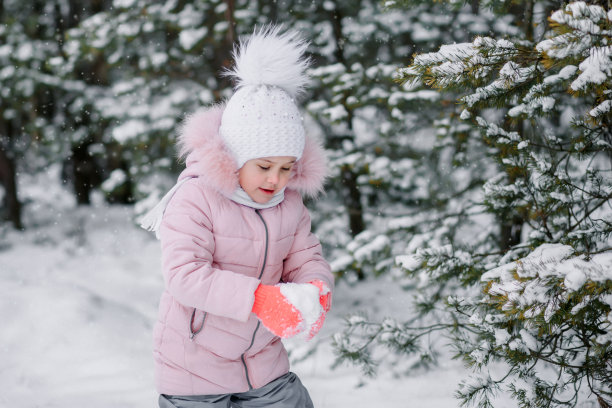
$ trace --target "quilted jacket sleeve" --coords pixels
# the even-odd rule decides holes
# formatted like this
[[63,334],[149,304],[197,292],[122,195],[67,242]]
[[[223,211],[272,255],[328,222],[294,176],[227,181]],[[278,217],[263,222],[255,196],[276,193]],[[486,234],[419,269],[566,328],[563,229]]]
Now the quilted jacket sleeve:
[[246,276],[227,270],[213,268],[213,256],[215,245],[209,207],[203,190],[195,179],[184,184],[176,193],[166,209],[160,230],[160,237],[162,249],[162,268],[166,288],[177,301],[187,307],[193,307],[215,315],[232,318],[244,322],[249,318],[254,300],[254,292],[260,283],[258,279]]
[[330,289],[333,289],[334,279],[329,265],[322,256],[322,250],[321,245],[318,239],[311,231],[311,221],[309,213],[305,206],[302,204],[300,198],[301,213],[299,222],[295,234],[293,244],[284,262],[283,273],[283,281],[288,282],[305,283],[315,280],[320,280],[326,283]]

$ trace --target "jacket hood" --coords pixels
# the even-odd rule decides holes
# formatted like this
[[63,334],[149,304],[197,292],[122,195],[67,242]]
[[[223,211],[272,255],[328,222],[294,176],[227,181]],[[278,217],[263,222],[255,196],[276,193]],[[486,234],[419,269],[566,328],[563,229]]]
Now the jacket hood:
[[[200,177],[203,183],[226,195],[230,195],[239,187],[237,162],[219,134],[224,105],[216,105],[212,107],[201,109],[187,116],[179,130],[178,144],[180,149],[180,156],[186,159],[186,168],[181,174],[178,180],[190,177]],[[322,146],[311,137],[307,136],[302,157],[295,163],[291,177],[286,188],[296,190],[304,196],[314,197],[323,191],[323,186],[327,173],[326,157]]]

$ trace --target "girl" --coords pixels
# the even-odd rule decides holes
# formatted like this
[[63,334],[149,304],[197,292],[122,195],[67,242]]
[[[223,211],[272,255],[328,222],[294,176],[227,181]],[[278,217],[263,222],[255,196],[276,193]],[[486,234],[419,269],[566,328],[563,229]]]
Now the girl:
[[333,278],[328,264],[322,257],[320,243],[310,231],[310,217],[300,194],[313,196],[322,190],[326,167],[322,148],[305,136],[302,119],[294,101],[308,81],[305,72],[309,61],[303,56],[308,45],[293,33],[281,33],[277,27],[256,31],[234,51],[235,67],[229,74],[237,80],[236,91],[226,104],[201,111],[189,117],[181,129],[179,143],[187,164],[176,185],[144,221],[142,225],[159,232],[162,249],[162,266],[165,284],[159,307],[159,317],[154,330],[154,355],[160,407],[313,407],[311,399],[296,375],[290,372],[287,353],[280,339],[303,333],[309,339],[318,332],[330,307]]

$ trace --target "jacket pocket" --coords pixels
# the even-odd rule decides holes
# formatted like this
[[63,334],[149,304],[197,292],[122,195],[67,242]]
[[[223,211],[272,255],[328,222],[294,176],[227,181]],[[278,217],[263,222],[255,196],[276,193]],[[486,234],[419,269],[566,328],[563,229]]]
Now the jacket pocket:
[[196,336],[203,330],[208,313],[206,312],[202,312],[198,313],[196,308],[193,308],[190,319],[189,326],[189,331],[190,335],[189,336],[190,340],[193,340],[195,336]]
[[246,323],[218,316],[212,314],[208,314],[204,328],[201,333],[195,336],[193,341],[215,355],[230,360],[238,360],[251,343],[253,333],[257,323],[256,319],[250,319]]

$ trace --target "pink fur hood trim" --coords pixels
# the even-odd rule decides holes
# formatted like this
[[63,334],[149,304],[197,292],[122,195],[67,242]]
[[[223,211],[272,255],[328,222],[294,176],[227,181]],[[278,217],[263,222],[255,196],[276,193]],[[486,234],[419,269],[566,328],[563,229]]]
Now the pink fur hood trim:
[[[237,164],[232,154],[225,145],[218,131],[223,113],[224,105],[216,105],[212,107],[199,110],[187,117],[180,128],[178,141],[181,157],[186,157],[186,168],[178,179],[183,179],[187,177],[200,177],[204,183],[227,195],[231,195],[238,187],[238,171]],[[326,155],[321,145],[312,138],[307,136],[302,157],[295,163],[293,173],[286,189],[294,189],[306,196],[314,197],[323,191],[323,185],[327,174]]]

